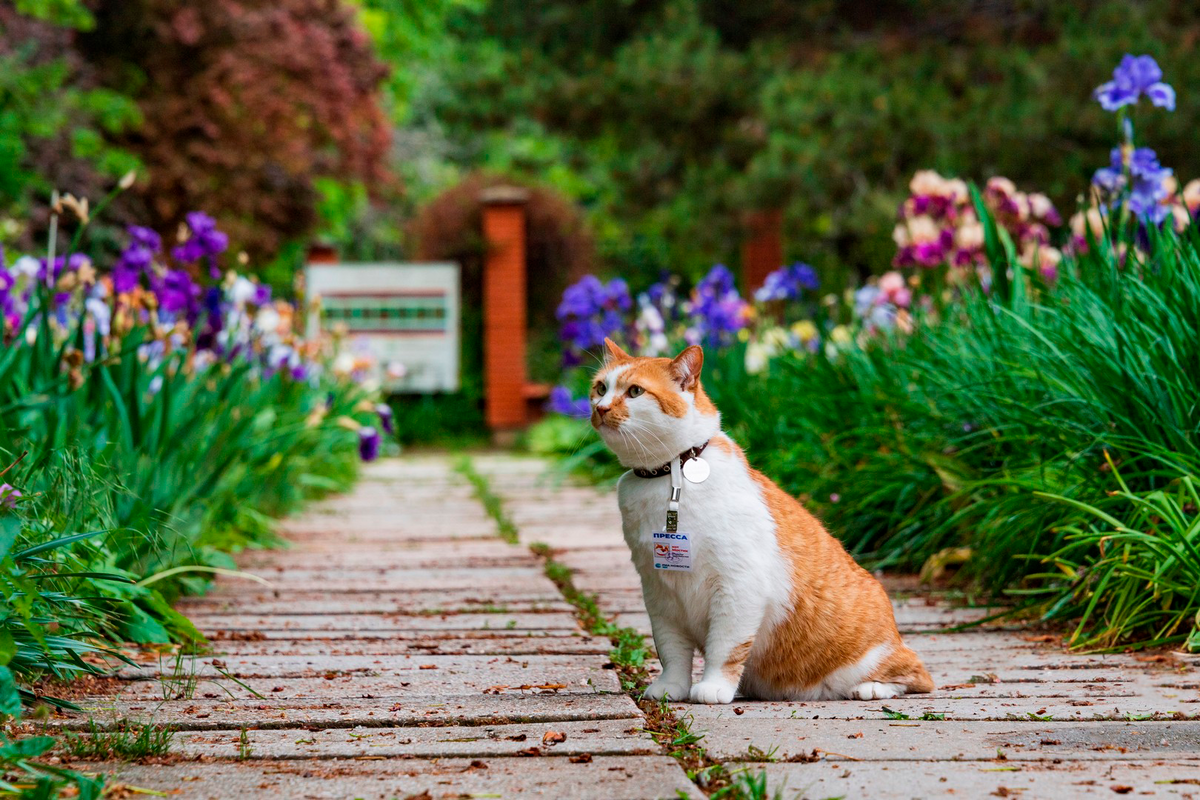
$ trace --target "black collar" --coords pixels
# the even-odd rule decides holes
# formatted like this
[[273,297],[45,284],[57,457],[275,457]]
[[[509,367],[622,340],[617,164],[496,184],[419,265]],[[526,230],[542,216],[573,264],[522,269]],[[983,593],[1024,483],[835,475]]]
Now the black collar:
[[[672,462],[668,462],[660,466],[652,469],[638,468],[633,469],[633,473],[640,478],[654,478],[667,475],[671,472],[672,466]],[[679,458],[681,466],[689,460],[694,458],[698,458],[710,442],[706,442],[691,448],[679,454]]]

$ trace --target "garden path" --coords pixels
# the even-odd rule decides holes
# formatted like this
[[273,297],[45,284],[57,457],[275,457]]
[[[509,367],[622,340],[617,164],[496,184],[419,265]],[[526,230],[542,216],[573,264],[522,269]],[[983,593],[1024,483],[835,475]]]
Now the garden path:
[[[141,717],[179,726],[171,756],[161,763],[109,765],[117,780],[197,798],[268,797],[456,797],[461,795],[626,798],[702,796],[683,770],[641,727],[646,722],[608,662],[609,642],[581,630],[572,607],[544,573],[544,560],[523,544],[547,543],[580,590],[596,594],[602,612],[648,635],[648,625],[611,493],[546,481],[544,461],[490,453],[472,459],[516,530],[519,544],[506,543],[450,456],[411,456],[372,465],[354,493],[326,501],[281,527],[292,549],[244,554],[240,564],[272,585],[222,578],[209,595],[180,604],[212,641],[212,655],[126,670],[119,695],[81,701],[100,724]],[[904,580],[891,580],[898,622],[940,687],[936,694],[879,702],[765,703],[742,701],[723,707],[673,706],[677,719],[689,718],[710,758],[766,775],[785,797],[1078,796],[1128,793],[1200,797],[1200,671],[1183,656],[1068,656],[1049,638],[1001,630],[937,633],[937,628],[983,614],[929,601]]]

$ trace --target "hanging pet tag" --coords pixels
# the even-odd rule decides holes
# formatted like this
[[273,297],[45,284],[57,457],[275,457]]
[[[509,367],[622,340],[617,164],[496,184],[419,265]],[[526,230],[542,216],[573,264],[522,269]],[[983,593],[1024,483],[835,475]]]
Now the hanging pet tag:
[[710,476],[710,467],[705,459],[698,457],[687,460],[682,466],[682,472],[684,477],[690,482],[698,484],[703,482]]
[[692,558],[691,539],[690,534],[669,530],[653,532],[654,569],[658,570],[679,571],[692,571]]

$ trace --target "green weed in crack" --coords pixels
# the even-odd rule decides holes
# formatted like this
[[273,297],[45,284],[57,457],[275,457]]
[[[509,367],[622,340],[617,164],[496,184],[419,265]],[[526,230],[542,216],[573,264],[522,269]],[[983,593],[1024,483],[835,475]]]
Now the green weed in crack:
[[481,503],[490,517],[495,521],[500,537],[510,544],[518,544],[518,533],[516,525],[504,510],[501,498],[492,490],[487,478],[476,470],[472,461],[469,457],[463,456],[455,463],[455,470],[471,483],[476,497]]
[[67,732],[62,739],[62,746],[72,757],[86,759],[107,759],[136,760],[154,756],[163,756],[168,754],[176,732],[174,727],[149,723],[135,723],[124,720],[118,721],[112,728],[106,729],[100,727],[93,719],[89,719],[87,730],[83,733]]
[[610,655],[624,691],[638,704],[646,719],[645,730],[672,757],[678,761],[690,780],[709,796],[729,800],[748,800],[767,797],[763,783],[763,793],[755,794],[758,784],[730,771],[710,756],[700,744],[704,734],[692,731],[692,716],[677,717],[665,700],[655,701],[641,697],[650,680],[646,662],[651,653],[646,637],[633,628],[618,626],[603,614],[594,595],[583,593],[574,585],[570,568],[554,559],[552,549],[544,543],[534,543],[529,549],[544,560],[544,573],[558,588],[563,596],[575,609],[580,624],[592,634],[607,637],[612,645]]
[[160,657],[159,672],[159,682],[163,701],[186,700],[193,699],[200,681],[196,671],[196,659],[185,654],[182,649],[178,649],[170,664],[170,670],[163,669],[163,663]]
[[250,759],[252,755],[252,748],[248,734],[248,729],[243,726],[240,730],[238,742],[238,751],[237,760],[241,761],[245,761]]

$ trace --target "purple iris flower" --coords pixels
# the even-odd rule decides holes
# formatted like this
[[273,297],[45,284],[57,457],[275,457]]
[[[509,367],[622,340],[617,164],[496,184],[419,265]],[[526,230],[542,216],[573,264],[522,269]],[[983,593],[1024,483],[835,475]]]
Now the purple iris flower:
[[391,435],[395,433],[394,420],[394,413],[391,407],[385,403],[381,403],[376,405],[375,409],[380,419],[381,425],[385,433]]
[[[1128,164],[1125,163],[1125,152],[1120,148],[1114,148],[1110,155],[1110,166],[1096,171],[1093,178],[1093,184],[1108,194],[1116,197],[1125,187],[1128,179],[1129,198],[1129,208],[1138,217],[1154,224],[1160,224],[1169,213],[1169,208],[1161,202],[1169,195],[1165,182],[1173,173],[1171,169],[1162,167],[1155,152],[1149,148],[1138,148],[1129,153]],[[1114,203],[1119,201],[1114,197]]]
[[37,276],[38,280],[52,286],[57,282],[63,271],[66,264],[65,257],[60,256],[55,258],[52,269],[47,259],[43,258],[38,260],[39,266]]
[[271,301],[272,291],[270,286],[266,284],[258,283],[255,288],[255,292],[252,300],[253,304],[260,307],[266,305]]
[[359,451],[361,459],[366,462],[374,461],[378,457],[381,444],[381,436],[379,432],[376,428],[369,426],[364,426],[359,431]]
[[574,417],[588,417],[591,412],[590,402],[585,398],[574,399],[569,389],[564,386],[556,386],[551,390],[547,405],[549,410],[562,415]]
[[581,363],[583,352],[600,346],[606,337],[616,335],[626,325],[623,313],[632,308],[632,299],[627,284],[621,279],[613,279],[606,284],[594,276],[588,275],[566,288],[555,314],[560,323],[560,337],[568,346],[564,354],[564,361],[569,365]]
[[712,345],[724,343],[745,327],[745,315],[748,305],[736,289],[733,275],[724,265],[718,264],[697,284],[687,310],[693,319],[689,329],[692,335],[685,337],[694,342],[704,341]]
[[184,270],[168,270],[162,277],[155,276],[151,283],[158,299],[160,308],[173,314],[186,313],[190,319],[198,314],[201,289]]
[[1113,80],[1102,84],[1092,94],[1106,111],[1115,111],[1124,106],[1136,104],[1143,94],[1149,98],[1153,105],[1174,111],[1176,98],[1174,88],[1162,81],[1163,73],[1153,57],[1148,55],[1136,56],[1126,54],[1113,72]]
[[132,225],[127,228],[130,239],[131,245],[144,248],[154,253],[161,251],[162,243],[161,236],[152,229],[142,226]]
[[130,242],[114,265],[112,273],[114,290],[118,293],[128,293],[138,286],[141,275],[149,271],[157,254],[161,252],[162,244],[161,237],[154,230],[141,226],[132,225],[127,228]]
[[786,301],[798,299],[805,290],[814,290],[820,285],[815,270],[808,264],[798,262],[788,267],[782,267],[767,276],[762,287],[755,293],[755,299],[761,302],[780,300]]
[[220,287],[212,286],[205,291],[202,303],[202,310],[204,317],[204,325],[197,335],[197,347],[205,349],[213,348],[217,343],[216,338],[224,328],[224,322],[223,293]]
[[216,257],[228,248],[228,238],[226,234],[217,229],[215,220],[202,212],[190,212],[184,216],[187,226],[191,234],[187,240],[172,250],[172,258],[182,263],[194,263],[206,258],[209,262],[210,274],[214,279],[221,277]]

